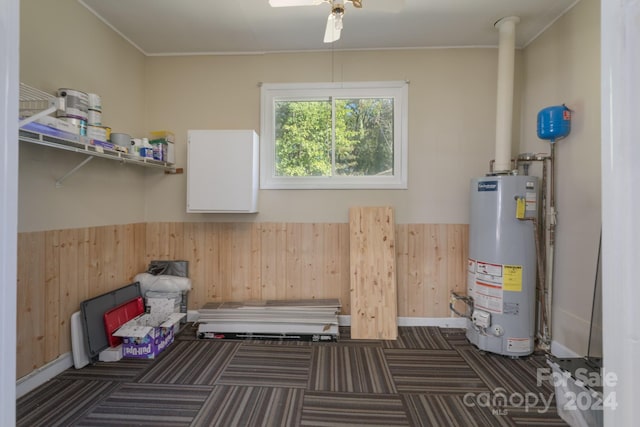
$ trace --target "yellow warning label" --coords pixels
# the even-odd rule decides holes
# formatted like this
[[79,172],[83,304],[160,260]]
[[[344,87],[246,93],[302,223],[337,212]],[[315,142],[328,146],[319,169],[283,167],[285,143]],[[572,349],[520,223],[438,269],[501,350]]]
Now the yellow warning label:
[[523,219],[525,216],[526,204],[526,200],[523,198],[517,198],[516,213],[516,218],[519,219]]
[[518,265],[503,265],[503,290],[505,291],[522,292],[522,266]]

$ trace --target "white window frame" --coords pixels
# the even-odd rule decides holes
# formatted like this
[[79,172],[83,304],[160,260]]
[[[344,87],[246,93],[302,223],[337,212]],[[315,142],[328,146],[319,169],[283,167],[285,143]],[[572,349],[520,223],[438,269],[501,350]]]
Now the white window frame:
[[[408,83],[404,81],[385,81],[381,82],[315,83],[264,83],[261,87],[260,184],[262,189],[407,189],[408,139]],[[394,103],[394,139],[393,143],[394,157],[393,176],[276,176],[275,171],[275,102],[280,101],[315,100],[338,98],[351,98],[392,98]]]

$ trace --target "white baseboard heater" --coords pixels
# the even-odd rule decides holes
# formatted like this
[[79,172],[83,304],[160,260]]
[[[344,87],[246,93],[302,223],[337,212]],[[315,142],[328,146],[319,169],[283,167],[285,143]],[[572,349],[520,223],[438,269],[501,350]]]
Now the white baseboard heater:
[[199,310],[198,330],[197,335],[199,339],[263,339],[325,341],[337,341],[339,337],[338,316],[341,306],[339,299],[310,299],[308,300],[266,300],[260,301],[208,303]]

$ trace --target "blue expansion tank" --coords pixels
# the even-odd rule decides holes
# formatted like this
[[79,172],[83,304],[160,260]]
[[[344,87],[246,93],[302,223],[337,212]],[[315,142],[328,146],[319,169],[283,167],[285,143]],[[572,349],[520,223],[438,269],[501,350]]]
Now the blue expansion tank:
[[552,143],[567,136],[571,130],[571,110],[563,104],[559,106],[553,106],[542,109],[538,114],[537,119],[537,134],[540,139],[548,140]]

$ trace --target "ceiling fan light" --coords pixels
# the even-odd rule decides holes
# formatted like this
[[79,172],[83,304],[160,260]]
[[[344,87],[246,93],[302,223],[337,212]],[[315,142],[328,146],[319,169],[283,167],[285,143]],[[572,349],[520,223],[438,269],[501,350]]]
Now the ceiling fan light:
[[335,16],[334,23],[335,29],[339,31],[343,29],[343,19],[342,21],[343,14],[341,13],[334,13],[334,18]]

